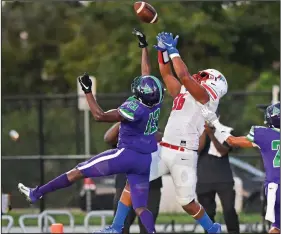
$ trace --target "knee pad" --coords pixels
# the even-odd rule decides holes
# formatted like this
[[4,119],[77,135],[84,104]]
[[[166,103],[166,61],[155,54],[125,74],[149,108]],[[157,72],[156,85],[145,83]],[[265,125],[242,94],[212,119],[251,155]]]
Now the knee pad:
[[176,198],[177,202],[182,206],[188,205],[190,203],[197,198],[196,197],[195,189],[187,188],[188,187],[183,187],[181,188],[176,188],[176,195],[177,193]]

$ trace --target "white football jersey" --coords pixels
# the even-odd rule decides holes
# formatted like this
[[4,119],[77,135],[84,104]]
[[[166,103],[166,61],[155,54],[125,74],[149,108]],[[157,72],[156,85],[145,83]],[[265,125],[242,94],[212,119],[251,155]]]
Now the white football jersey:
[[[205,120],[201,113],[201,109],[200,105],[186,89],[183,85],[180,92],[180,93],[174,100],[172,109],[171,113],[164,131],[163,141],[173,145],[180,146],[184,147],[191,150],[198,150],[199,143],[199,139],[202,134],[204,130],[204,126]],[[210,101],[206,104],[210,109],[211,111],[216,112],[219,102],[219,96],[215,98],[210,98]],[[213,95],[208,92],[211,96]]]

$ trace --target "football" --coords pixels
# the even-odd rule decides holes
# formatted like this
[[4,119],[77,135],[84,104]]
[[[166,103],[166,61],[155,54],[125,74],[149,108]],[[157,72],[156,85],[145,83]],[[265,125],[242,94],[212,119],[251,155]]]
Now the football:
[[139,1],[134,3],[134,9],[136,13],[140,20],[146,23],[156,23],[158,19],[158,15],[155,9],[151,5],[146,2],[142,1]]

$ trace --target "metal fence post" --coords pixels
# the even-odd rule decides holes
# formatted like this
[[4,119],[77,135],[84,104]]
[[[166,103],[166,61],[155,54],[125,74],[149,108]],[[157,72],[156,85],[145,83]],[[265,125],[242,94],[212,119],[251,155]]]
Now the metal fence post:
[[[40,157],[39,161],[40,175],[40,185],[43,185],[45,180],[44,178],[45,174],[44,167],[44,159],[41,157],[43,156],[45,152],[44,145],[44,119],[43,106],[43,102],[42,98],[39,99],[38,108],[38,130],[39,148],[39,153]],[[43,212],[45,208],[45,201],[44,196],[40,201],[40,212]]]
[[[89,117],[90,111],[88,110],[84,110],[84,139],[85,155],[89,157],[88,158],[90,157],[90,121]],[[86,190],[86,211],[89,212],[91,211],[92,207],[92,197],[91,190]]]

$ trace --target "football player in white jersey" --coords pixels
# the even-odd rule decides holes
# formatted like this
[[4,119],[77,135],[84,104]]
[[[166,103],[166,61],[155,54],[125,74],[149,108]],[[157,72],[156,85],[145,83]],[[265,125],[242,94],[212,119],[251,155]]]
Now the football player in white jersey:
[[[170,172],[175,186],[176,194],[176,198],[178,202],[188,214],[192,215],[208,233],[221,233],[221,225],[217,223],[213,223],[201,205],[195,201],[196,196],[197,166],[199,144],[200,138],[204,130],[204,125],[205,121],[201,111],[201,106],[205,105],[211,110],[215,112],[218,106],[219,101],[227,92],[228,87],[227,82],[223,74],[214,69],[208,69],[200,71],[196,74],[192,75],[190,74],[186,65],[182,60],[176,48],[178,37],[173,38],[172,33],[160,33],[157,37],[158,43],[155,47],[158,51],[158,56],[159,68],[168,92],[174,99],[172,110],[166,126],[158,154],[154,154],[151,165],[150,177],[150,181]],[[126,220],[126,209],[123,204],[130,204],[130,189],[127,184],[120,199],[122,206],[118,205],[118,209],[113,224],[117,220],[119,224]],[[171,68],[171,62],[173,66],[179,80],[173,74]],[[108,227],[106,231],[114,233],[114,228]]]

